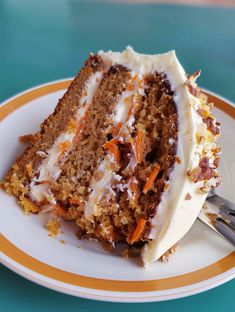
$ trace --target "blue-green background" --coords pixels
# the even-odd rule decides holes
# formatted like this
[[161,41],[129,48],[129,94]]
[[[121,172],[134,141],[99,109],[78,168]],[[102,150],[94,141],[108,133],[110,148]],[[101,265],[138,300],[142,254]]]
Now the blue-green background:
[[[139,52],[148,53],[157,53],[175,49],[179,58],[187,71],[191,73],[198,69],[202,69],[202,75],[199,81],[201,85],[235,101],[235,8],[217,8],[148,4],[122,4],[88,1],[62,0],[0,0],[0,101],[18,92],[38,84],[57,79],[73,76],[82,65],[89,52],[104,49],[121,50],[130,44]],[[5,311],[79,311],[83,312],[96,311],[128,311],[133,308],[136,312],[145,310],[152,311],[176,312],[193,311],[235,311],[235,280],[217,288],[195,296],[166,302],[139,304],[122,304],[99,302],[76,298],[54,292],[25,280],[0,265],[0,312]]]

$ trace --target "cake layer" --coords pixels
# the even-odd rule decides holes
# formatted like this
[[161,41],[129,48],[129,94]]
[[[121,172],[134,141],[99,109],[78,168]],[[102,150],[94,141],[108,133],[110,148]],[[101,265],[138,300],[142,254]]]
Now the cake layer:
[[20,199],[23,206],[27,201],[22,200],[25,196],[29,197],[31,180],[39,175],[38,168],[44,160],[48,158],[48,152],[52,147],[60,134],[65,132],[69,125],[71,120],[79,108],[81,99],[82,99],[87,80],[96,73],[104,70],[104,65],[102,59],[97,56],[91,56],[72,83],[67,91],[57,105],[54,112],[41,124],[40,131],[33,136],[29,146],[28,146],[24,152],[16,161],[6,176],[4,183],[4,188],[9,192],[13,194]]
[[95,94],[92,106],[88,109],[83,128],[78,139],[79,143],[74,148],[67,159],[61,167],[61,174],[59,178],[52,186],[52,190],[60,201],[62,205],[66,206],[74,195],[80,196],[79,189],[84,199],[88,191],[87,188],[89,186],[92,175],[98,167],[100,162],[104,159],[106,153],[102,145],[107,141],[107,137],[111,135],[114,125],[114,121],[110,116],[112,113],[118,98],[122,92],[126,83],[130,77],[130,72],[125,68],[120,66],[116,66],[110,68],[110,69],[105,76]]

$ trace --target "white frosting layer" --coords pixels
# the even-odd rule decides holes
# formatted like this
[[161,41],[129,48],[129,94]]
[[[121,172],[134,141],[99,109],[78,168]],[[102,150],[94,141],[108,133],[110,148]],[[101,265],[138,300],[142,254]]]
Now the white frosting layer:
[[[174,101],[176,105],[178,114],[178,129],[179,127],[178,140],[177,155],[182,162],[176,163],[171,175],[169,183],[169,189],[163,194],[161,202],[157,209],[157,213],[151,221],[152,229],[149,236],[152,240],[144,246],[142,253],[142,257],[145,264],[151,263],[159,258],[186,234],[191,227],[197,217],[207,195],[202,193],[199,190],[201,182],[193,183],[186,174],[189,169],[191,170],[197,167],[199,163],[199,156],[198,145],[196,141],[196,135],[198,128],[203,127],[201,117],[196,113],[195,109],[200,104],[198,99],[192,96],[185,85],[187,78],[185,73],[176,56],[174,51],[163,54],[155,55],[145,55],[134,52],[132,48],[128,47],[123,53],[109,52],[105,53],[101,51],[99,54],[108,62],[115,63],[123,65],[132,70],[139,75],[145,75],[156,71],[159,73],[165,73],[170,84],[172,91],[174,91]],[[185,197],[188,193],[192,196],[191,200],[186,200]]]
[[[67,153],[71,150],[76,133],[76,126],[73,131],[67,131],[60,134],[55,141],[50,149],[46,151],[47,157],[43,160],[38,168],[38,177],[33,178],[30,184],[30,195],[31,199],[37,202],[38,204],[43,201],[46,200],[53,204],[56,203],[55,199],[49,200],[53,195],[51,194],[49,186],[50,183],[56,181],[60,175],[61,171],[58,162],[59,158]],[[80,99],[78,109],[75,116],[75,122],[78,127],[80,123],[92,101],[95,92],[103,78],[103,72],[96,72],[89,78],[87,82],[84,90],[84,94]],[[67,145],[65,149],[61,148],[61,144],[65,144]]]

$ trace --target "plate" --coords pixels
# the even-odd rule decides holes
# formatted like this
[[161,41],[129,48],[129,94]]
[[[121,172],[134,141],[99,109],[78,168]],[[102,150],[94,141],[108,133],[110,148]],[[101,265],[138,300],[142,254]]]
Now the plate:
[[[226,241],[201,222],[197,220],[189,232],[179,243],[179,251],[172,255],[169,262],[165,263],[158,261],[144,270],[136,261],[106,252],[98,243],[90,241],[79,241],[76,236],[76,229],[69,223],[63,223],[63,232],[56,238],[49,237],[45,226],[47,216],[24,215],[14,198],[9,196],[1,190],[0,195],[1,216],[0,221],[0,262],[22,276],[36,283],[61,292],[81,297],[99,300],[122,302],[144,302],[165,300],[187,296],[198,293],[222,284],[235,277],[235,252],[233,246]],[[10,98],[0,106],[0,165],[0,178],[2,178],[16,157],[23,151],[24,147],[18,140],[18,136],[36,132],[40,124],[53,109],[69,85],[71,78],[41,85]],[[220,141],[223,151],[222,163],[220,168],[223,179],[223,183],[217,192],[230,200],[235,202],[235,161],[233,153],[235,149],[234,135],[235,131],[235,109],[229,101],[208,91],[210,99],[216,105],[215,114],[222,125],[222,134]]]

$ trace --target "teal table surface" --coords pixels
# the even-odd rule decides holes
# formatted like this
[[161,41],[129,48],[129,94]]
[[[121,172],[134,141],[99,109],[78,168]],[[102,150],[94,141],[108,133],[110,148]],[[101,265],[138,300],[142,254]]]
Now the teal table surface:
[[[21,0],[0,0],[0,101],[30,87],[49,81],[72,76],[79,70],[90,51],[96,51],[102,49],[122,50],[128,45],[132,45],[138,52],[149,53],[160,53],[174,48],[188,73],[192,73],[198,69],[203,70],[199,81],[200,85],[235,101],[235,9],[149,4],[133,4],[87,1],[63,0],[43,0],[39,1]],[[0,265],[0,311],[81,311],[85,312],[110,310],[114,311],[134,309],[136,311],[178,311],[235,311],[235,280],[207,292],[189,297],[165,302],[137,304],[124,304],[100,302],[77,298],[55,292],[32,283],[18,276],[4,267]]]

